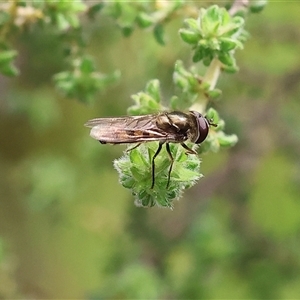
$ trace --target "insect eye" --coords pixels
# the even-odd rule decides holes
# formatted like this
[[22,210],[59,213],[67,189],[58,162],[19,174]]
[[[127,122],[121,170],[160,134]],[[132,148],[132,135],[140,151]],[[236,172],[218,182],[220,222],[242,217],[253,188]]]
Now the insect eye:
[[209,130],[209,128],[210,124],[206,118],[201,115],[201,117],[198,117],[197,122],[198,120],[198,124],[199,136],[196,142],[194,143],[198,144],[202,143],[206,138],[208,134]]

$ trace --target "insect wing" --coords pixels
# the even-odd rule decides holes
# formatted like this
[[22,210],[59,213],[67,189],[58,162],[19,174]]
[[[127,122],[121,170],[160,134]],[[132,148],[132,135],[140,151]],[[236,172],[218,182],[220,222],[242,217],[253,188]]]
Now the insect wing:
[[157,115],[146,115],[144,116],[136,116],[113,118],[103,118],[93,119],[87,122],[85,126],[92,128],[90,133],[91,137],[104,143],[111,143],[115,144],[124,143],[133,143],[150,141],[165,140],[167,135],[167,134],[158,128],[157,129],[156,120]]

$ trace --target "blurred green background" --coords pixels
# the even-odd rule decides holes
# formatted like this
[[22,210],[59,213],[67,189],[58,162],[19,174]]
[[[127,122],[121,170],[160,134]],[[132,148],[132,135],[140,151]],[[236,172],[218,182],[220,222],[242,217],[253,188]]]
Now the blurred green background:
[[177,31],[182,24],[171,22],[166,28],[166,47],[158,45],[149,31],[136,30],[130,38],[124,38],[110,19],[99,19],[85,27],[90,39],[89,52],[96,57],[99,69],[107,73],[119,69],[122,74],[121,81],[101,94],[94,105],[86,105],[63,97],[53,88],[52,75],[61,70],[62,60],[61,44],[55,35],[37,30],[29,34],[24,34],[17,39],[19,54],[17,65],[21,70],[20,77],[13,79],[0,77],[0,299],[12,298],[157,299],[218,299],[275,298],[288,299],[300,297],[300,112],[300,40],[299,1],[279,2],[271,1],[262,13],[249,16],[246,28],[251,35],[243,51],[238,52],[237,61],[241,71],[233,75],[222,74],[218,86],[223,92],[222,100],[212,104],[226,121],[228,133],[237,133],[240,141],[232,150],[202,156],[202,173],[206,176],[176,203],[173,211],[156,207],[149,209],[135,208],[130,192],[120,186],[112,161],[122,154],[124,146],[101,145],[89,137],[89,130],[82,125],[89,119],[95,117],[124,115],[128,106],[132,104],[131,95],[143,89],[148,79],[157,78],[162,81],[162,93],[166,100],[173,94],[172,75],[175,60],[182,59],[187,65],[191,62],[190,52],[179,38]]

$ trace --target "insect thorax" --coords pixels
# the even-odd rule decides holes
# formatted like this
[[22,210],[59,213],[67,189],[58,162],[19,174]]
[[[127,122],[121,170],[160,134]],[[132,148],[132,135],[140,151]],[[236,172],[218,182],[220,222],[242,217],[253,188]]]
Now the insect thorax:
[[156,122],[157,127],[166,132],[178,135],[178,141],[180,142],[189,139],[192,141],[195,140],[198,135],[197,130],[197,123],[194,115],[176,111],[167,113],[158,114]]

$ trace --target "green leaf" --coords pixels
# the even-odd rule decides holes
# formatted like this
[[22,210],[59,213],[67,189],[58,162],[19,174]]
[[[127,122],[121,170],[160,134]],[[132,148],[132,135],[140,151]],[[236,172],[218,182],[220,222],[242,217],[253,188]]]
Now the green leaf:
[[201,8],[198,19],[190,19],[185,20],[185,24],[188,26],[188,29],[180,29],[179,33],[182,39],[187,43],[193,46],[194,53],[192,58],[194,63],[201,61],[204,65],[208,67],[214,58],[218,58],[224,65],[224,67],[228,71],[233,71],[237,69],[234,57],[230,51],[239,48],[243,48],[243,42],[245,42],[246,31],[243,29],[244,23],[244,18],[237,16],[231,17],[226,9],[218,7],[216,4],[207,9]]
[[266,5],[269,2],[266,0],[255,0],[250,2],[250,11],[253,13],[257,13],[263,10]]
[[157,24],[154,28],[154,30],[153,30],[156,41],[160,44],[164,46],[165,45],[164,36],[164,29],[162,25],[163,24]]
[[175,175],[177,175],[176,178],[173,174],[173,180],[176,181],[182,182],[183,181],[195,181],[204,176],[197,171],[194,171],[187,168],[189,167],[182,165],[179,166],[177,166]]
[[221,147],[232,147],[238,142],[238,138],[237,135],[234,134],[230,135],[229,135],[222,134],[218,135],[218,140]]
[[155,79],[148,82],[145,89],[145,92],[140,92],[131,96],[131,98],[135,101],[135,105],[132,106],[128,108],[128,114],[133,115],[141,115],[145,114],[156,113],[161,110],[162,110],[162,107],[160,103],[161,98],[160,91],[160,85],[159,80]]
[[149,27],[154,24],[155,20],[152,16],[146,13],[142,12],[138,14],[137,19],[136,19],[139,26],[143,28],[145,28]]
[[80,71],[84,73],[88,74],[95,71],[96,67],[95,69],[95,64],[93,59],[89,56],[84,56],[82,59],[81,63],[80,61]]
[[239,71],[239,69],[236,65],[230,66],[228,66],[224,65],[223,67],[223,71],[228,73],[232,73],[233,74]]
[[198,20],[191,18],[187,18],[189,19],[185,19],[184,22],[187,26],[195,32],[199,32],[199,20]]
[[227,52],[221,52],[218,57],[219,59],[224,65],[231,66],[235,65],[235,60],[232,54]]
[[221,43],[220,44],[220,50],[226,52],[227,52],[234,49],[238,47],[242,48],[243,47],[242,43],[237,40],[236,40],[232,38],[222,37],[219,39]]
[[212,6],[207,9],[207,10],[202,8],[200,11],[201,17],[201,31],[206,38],[217,35],[218,29],[220,25],[220,23],[221,15],[220,17],[221,11],[219,7],[215,5]]
[[65,17],[64,14],[58,12],[58,14],[57,12],[55,16],[57,27],[58,25],[58,29],[62,31],[67,29],[69,27],[69,23]]
[[148,167],[147,162],[143,154],[142,156],[141,154],[138,150],[137,152],[137,148],[135,149],[129,151],[128,149],[129,153],[130,162],[135,165],[138,166],[144,165]]
[[128,177],[124,177],[120,179],[121,183],[124,187],[129,189],[133,188],[134,184],[134,179],[130,176]]
[[131,175],[132,175],[134,180],[140,182],[144,177],[144,173],[142,169],[141,171],[141,168],[137,166],[133,165],[130,168]]
[[17,56],[18,52],[15,50],[7,50],[5,51],[1,51],[0,54],[0,65],[4,65],[9,63]]
[[211,63],[214,57],[213,54],[215,53],[212,53],[208,50],[207,50],[203,59],[203,62],[204,66],[208,67]]
[[197,43],[201,37],[200,34],[198,34],[191,30],[187,29],[180,29],[179,32],[180,36],[184,42],[185,42],[189,44],[197,44]]
[[66,19],[71,27],[73,28],[77,28],[80,27],[80,22],[77,16],[78,15],[72,14],[71,14],[67,16]]
[[223,13],[224,13],[224,9],[220,8],[216,5],[212,5],[205,11],[203,8],[203,15],[207,22],[214,23],[219,23],[219,22],[221,18]]
[[210,99],[214,99],[215,100],[221,96],[222,95],[222,91],[219,89],[215,89],[207,91],[207,94]]
[[147,83],[145,91],[154,99],[155,99],[158,104],[161,100],[160,88],[160,84],[159,80],[155,79],[153,79]]
[[13,61],[16,56],[17,56],[18,52],[14,50],[6,50],[0,52],[0,72],[5,75],[8,76],[14,76],[18,75],[19,71],[13,64]]
[[119,3],[119,7],[121,11],[118,21],[119,26],[122,28],[122,33],[123,31],[124,36],[129,36],[132,32],[135,26],[135,21],[138,13],[137,8],[129,3],[120,1]]
[[104,3],[97,3],[93,5],[91,5],[88,9],[88,10],[87,14],[90,19],[95,19],[97,13],[101,11],[104,6],[105,6]]
[[[142,144],[132,151],[137,151],[133,154],[125,152],[123,157],[115,161],[114,164],[119,173],[120,181],[123,186],[129,186],[135,198],[135,204],[139,206],[148,207],[156,205],[172,208],[172,202],[180,197],[181,193],[187,188],[193,185],[202,176],[200,173],[200,158],[196,155],[185,155],[185,149],[179,145],[170,144],[170,148],[174,161],[173,169],[171,174],[169,187],[167,187],[170,159],[164,148],[155,160],[155,185],[151,190],[152,180],[151,161],[154,153],[157,149],[158,144],[155,142],[153,143]],[[134,160],[133,164],[130,160],[130,156]],[[128,180],[130,176],[133,180]]]
[[10,64],[9,65],[1,66],[0,67],[0,73],[1,73],[6,76],[10,76],[13,77],[18,75],[19,73],[19,71],[14,65]]
[[93,59],[88,56],[84,56],[79,58],[75,58],[72,66],[72,70],[63,72],[56,74],[53,78],[55,82],[58,89],[62,91],[65,96],[72,98],[74,97],[78,99],[83,102],[88,102],[92,101],[95,94],[99,91],[104,88],[111,83],[116,81],[120,77],[120,72],[116,71],[111,74],[103,74],[96,72]]
[[206,113],[206,117],[208,120],[212,120],[213,122],[214,123],[218,125],[219,128],[219,126],[220,118],[218,112],[213,108],[209,108]]
[[204,49],[200,47],[197,47],[194,54],[192,58],[193,62],[195,62],[195,63],[202,60],[205,54],[204,51]]
[[238,39],[239,35],[239,31],[241,34],[244,24],[244,20],[243,18],[239,16],[236,16],[232,18],[232,22],[227,25],[223,26],[221,30],[220,31],[220,35],[228,37],[231,37],[235,39]]
[[122,33],[125,37],[129,37],[132,33],[134,29],[132,26],[126,25],[128,26],[125,26],[121,27],[122,31]]

